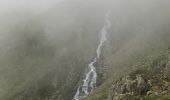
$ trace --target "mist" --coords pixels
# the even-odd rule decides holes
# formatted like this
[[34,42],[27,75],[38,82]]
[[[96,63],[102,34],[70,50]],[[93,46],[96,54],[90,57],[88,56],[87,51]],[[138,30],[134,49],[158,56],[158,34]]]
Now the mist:
[[108,11],[111,10],[109,20],[111,24],[111,28],[107,30],[107,40],[101,50],[101,57],[95,65],[99,79],[98,77],[96,86],[100,86],[105,83],[105,80],[121,76],[124,71],[130,72],[134,68],[130,66],[140,59],[141,59],[150,54],[153,54],[166,49],[170,46],[170,35],[169,31],[170,21],[170,0],[128,0],[130,1],[122,0],[0,0],[0,99],[3,100],[72,100],[76,92],[78,86],[86,73],[87,65],[93,60],[96,55],[96,49],[100,41],[101,34],[99,34],[102,28],[105,24],[105,16]]

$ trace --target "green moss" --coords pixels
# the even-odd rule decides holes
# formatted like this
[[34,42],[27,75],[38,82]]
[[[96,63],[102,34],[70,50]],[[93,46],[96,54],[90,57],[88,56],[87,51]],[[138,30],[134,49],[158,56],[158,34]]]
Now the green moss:
[[106,97],[108,97],[106,93],[102,93],[100,94],[100,93],[93,96],[86,99],[84,100],[104,100],[108,98]]
[[147,97],[143,97],[142,100],[170,100],[170,96],[145,96]]
[[98,92],[93,94],[88,97],[83,99],[84,100],[104,100],[108,98],[108,91],[104,90],[102,91],[98,91]]

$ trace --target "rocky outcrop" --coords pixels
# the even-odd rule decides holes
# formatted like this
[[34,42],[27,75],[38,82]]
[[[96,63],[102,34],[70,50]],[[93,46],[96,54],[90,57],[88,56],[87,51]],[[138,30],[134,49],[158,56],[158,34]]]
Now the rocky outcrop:
[[169,95],[170,93],[170,79],[169,74],[170,60],[168,56],[166,56],[170,54],[165,53],[167,54],[162,54],[158,56],[154,57],[150,57],[153,59],[147,59],[147,60],[144,65],[144,63],[142,64],[144,67],[141,68],[132,72],[128,75],[125,76],[121,78],[117,81],[113,83],[111,91],[111,95],[109,96],[109,100],[144,100],[142,99],[148,96],[162,96]]
[[113,88],[112,100],[117,100],[125,96],[126,95],[145,95],[148,93],[146,92],[150,90],[150,86],[148,82],[145,80],[144,79],[141,75],[137,75],[135,79],[133,79],[129,76],[124,77],[114,84],[113,83],[112,90]]

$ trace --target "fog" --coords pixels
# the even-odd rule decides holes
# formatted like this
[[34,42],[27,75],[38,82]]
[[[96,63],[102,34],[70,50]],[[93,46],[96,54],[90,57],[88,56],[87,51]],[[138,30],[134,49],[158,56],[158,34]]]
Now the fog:
[[[169,31],[170,21],[170,0],[93,0],[0,0],[0,100],[71,100],[75,93],[77,86],[85,71],[88,63],[94,58],[96,49],[99,43],[99,33],[104,24],[105,15],[111,8],[111,14],[109,18],[112,25],[107,34],[108,40],[102,50],[102,56],[100,65],[97,69],[99,74],[104,74],[102,78],[105,79],[114,73],[119,76],[117,73],[121,74],[124,70],[128,70],[130,65],[137,60],[142,58],[151,53],[156,53],[161,50],[168,48],[170,41],[169,39],[170,35]],[[102,69],[104,65],[107,67],[107,70]]]

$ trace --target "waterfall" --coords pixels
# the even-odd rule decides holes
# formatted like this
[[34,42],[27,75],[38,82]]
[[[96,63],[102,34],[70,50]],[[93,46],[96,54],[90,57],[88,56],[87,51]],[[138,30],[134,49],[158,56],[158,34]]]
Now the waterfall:
[[111,24],[109,20],[109,16],[111,12],[111,10],[108,10],[110,11],[106,14],[105,19],[104,27],[101,30],[99,34],[100,36],[100,42],[96,51],[97,55],[91,63],[89,63],[88,68],[88,70],[86,74],[85,73],[85,78],[83,79],[82,84],[80,84],[74,97],[73,100],[79,100],[84,97],[85,97],[95,88],[97,79],[97,74],[96,69],[94,65],[97,61],[97,59],[99,59],[101,54],[101,50],[104,43],[105,42],[107,41],[107,36],[106,38],[107,32],[107,31],[111,26]]

